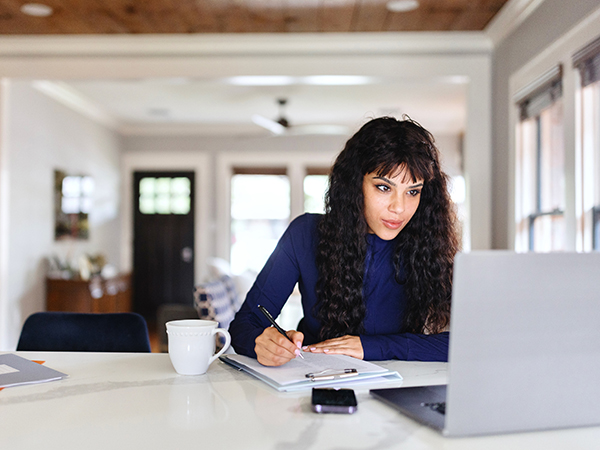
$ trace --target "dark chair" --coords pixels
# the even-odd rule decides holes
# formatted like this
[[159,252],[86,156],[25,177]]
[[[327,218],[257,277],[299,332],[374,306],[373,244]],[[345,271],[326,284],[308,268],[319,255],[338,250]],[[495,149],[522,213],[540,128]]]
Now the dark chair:
[[145,319],[137,313],[110,313],[102,314],[59,312],[37,312],[28,317],[23,326],[17,347],[17,351],[69,351],[92,352],[151,352],[147,325]]

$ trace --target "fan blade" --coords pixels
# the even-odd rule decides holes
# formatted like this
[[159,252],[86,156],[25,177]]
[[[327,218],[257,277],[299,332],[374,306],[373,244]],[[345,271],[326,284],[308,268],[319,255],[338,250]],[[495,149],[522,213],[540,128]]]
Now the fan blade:
[[277,122],[260,115],[254,114],[252,116],[252,120],[255,124],[264,128],[268,130],[274,134],[280,135],[285,133],[286,129],[284,126]]

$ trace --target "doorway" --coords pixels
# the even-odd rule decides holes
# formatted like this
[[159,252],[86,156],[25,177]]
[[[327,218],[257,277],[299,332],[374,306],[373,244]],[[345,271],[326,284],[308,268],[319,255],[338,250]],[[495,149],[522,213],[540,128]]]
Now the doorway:
[[195,172],[170,171],[136,171],[133,175],[134,208],[133,267],[133,309],[144,316],[147,320],[154,322],[158,307],[165,303],[193,304],[194,269],[194,196]]

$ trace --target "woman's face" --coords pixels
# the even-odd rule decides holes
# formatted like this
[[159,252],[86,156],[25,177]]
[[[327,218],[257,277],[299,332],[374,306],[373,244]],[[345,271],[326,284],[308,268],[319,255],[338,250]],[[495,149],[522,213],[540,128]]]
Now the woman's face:
[[395,238],[411,219],[415,213],[419,204],[423,183],[422,179],[413,182],[408,171],[399,169],[393,174],[386,176],[379,176],[376,172],[368,173],[363,177],[364,211],[369,233],[373,233],[383,240],[391,240]]

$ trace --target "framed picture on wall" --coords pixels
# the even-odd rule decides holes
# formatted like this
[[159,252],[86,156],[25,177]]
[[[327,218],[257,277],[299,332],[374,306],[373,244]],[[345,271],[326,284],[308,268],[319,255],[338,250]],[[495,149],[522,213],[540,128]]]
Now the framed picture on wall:
[[60,170],[54,170],[54,196],[55,218],[55,240],[68,239],[68,238],[85,240],[89,238],[89,228],[88,215],[91,209],[94,185],[92,177],[85,175],[68,175],[64,172]]

